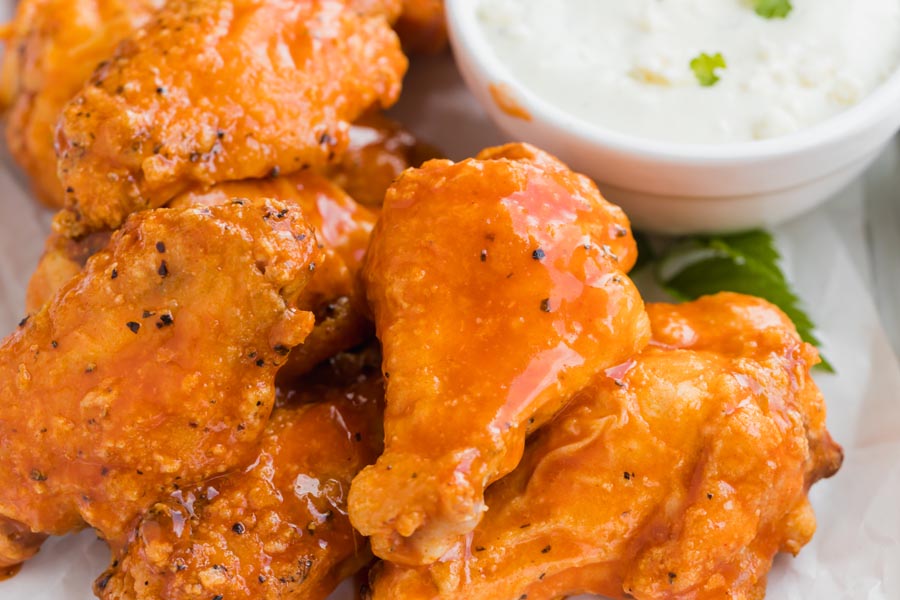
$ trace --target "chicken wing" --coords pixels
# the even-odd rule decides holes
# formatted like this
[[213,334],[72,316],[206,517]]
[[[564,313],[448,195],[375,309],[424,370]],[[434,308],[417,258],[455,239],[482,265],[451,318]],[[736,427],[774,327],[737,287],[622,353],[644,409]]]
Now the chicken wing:
[[684,305],[648,305],[655,339],[637,359],[610,370],[531,440],[519,468],[487,491],[489,511],[472,536],[459,541],[440,563],[420,569],[385,563],[373,583],[373,598],[547,600],[583,593],[642,599],[762,599],[767,574],[777,551],[798,552],[814,533],[815,519],[806,495],[813,482],[838,470],[842,452],[826,432],[824,400],[808,372],[819,357],[814,349],[801,341],[789,319],[763,300],[723,293]]
[[[293,350],[278,375],[285,380],[308,372],[316,365],[338,352],[358,345],[371,337],[374,329],[364,313],[364,300],[358,297],[356,279],[376,216],[355,202],[336,186],[315,173],[304,171],[284,177],[221,183],[204,192],[192,191],[179,195],[168,206],[182,208],[194,205],[212,206],[225,203],[236,197],[251,199],[273,198],[299,208],[316,232],[316,237],[322,246],[323,258],[316,266],[313,276],[298,301],[298,307],[313,312],[317,325],[304,342]],[[105,244],[112,233],[100,230],[75,241],[53,232],[47,242],[45,251],[29,283],[26,306],[27,312],[35,312],[61,287],[81,270],[88,258]]]
[[445,21],[444,6],[444,0],[403,0],[403,11],[395,24],[395,28],[403,44],[405,50],[412,53],[431,54],[436,54],[444,50],[447,46],[448,39]]
[[374,214],[358,204],[334,184],[313,172],[304,171],[285,177],[218,184],[208,191],[185,193],[172,202],[172,206],[185,206],[193,204],[216,205],[232,197],[259,198],[271,197],[300,208],[310,224],[315,229],[317,239],[323,247],[323,258],[316,266],[314,275],[297,302],[300,307],[313,312],[316,318],[316,327],[304,343],[293,351],[279,374],[280,378],[292,378],[310,371],[314,366],[338,352],[360,344],[372,335],[372,325],[365,315],[364,299],[358,297],[356,280],[376,218]]
[[0,103],[9,110],[6,135],[11,155],[29,176],[36,196],[49,206],[62,207],[64,202],[63,187],[56,176],[57,158],[54,148],[54,130],[63,106],[77,94],[98,64],[110,57],[120,41],[145,24],[165,0],[20,0],[7,38],[0,79]]
[[358,202],[373,209],[381,206],[388,188],[405,169],[418,167],[427,160],[441,157],[437,149],[420,141],[400,124],[377,112],[370,112],[351,125],[348,148],[338,163],[328,170],[328,176]]
[[274,377],[290,348],[302,342],[312,327],[313,315],[294,306],[309,278],[311,263],[321,260],[313,232],[297,210],[276,201],[240,201],[222,206],[148,211],[132,216],[103,249],[38,312],[24,319],[17,330],[0,344],[0,445],[5,451],[0,465],[0,515],[23,524],[33,532],[61,534],[90,525],[116,548],[127,536],[137,515],[170,492],[250,462],[274,402]]
[[290,399],[290,405],[276,407],[265,431],[258,456],[249,468],[180,491],[154,506],[141,521],[131,543],[95,585],[95,593],[104,600],[184,600],[288,598],[310,600],[323,600],[342,580],[368,562],[371,557],[364,539],[353,531],[346,513],[346,493],[353,475],[376,458],[381,448],[381,409],[384,389],[380,375],[360,375],[344,386],[304,384]]
[[291,173],[311,166],[320,168],[337,157],[346,146],[349,123],[373,105],[389,106],[398,96],[406,63],[395,34],[382,16],[364,16],[339,3],[326,0],[169,0],[152,22],[119,47],[112,59],[105,63],[63,111],[58,130],[59,176],[66,189],[66,209],[56,217],[55,228],[72,238],[93,230],[116,227],[133,211],[162,206],[186,189],[218,182]]
[[476,159],[461,162],[431,161],[418,170],[407,171],[389,191],[361,273],[383,348],[387,394],[385,454],[355,479],[350,492],[350,516],[355,527],[371,538],[374,553],[382,558],[413,564],[437,560],[459,535],[469,533],[482,517],[484,486],[514,469],[520,458],[526,434],[564,406],[598,372],[639,352],[649,337],[649,326],[639,294],[625,273],[634,264],[636,248],[622,210],[604,201],[593,184],[545,153],[523,144],[486,150]]

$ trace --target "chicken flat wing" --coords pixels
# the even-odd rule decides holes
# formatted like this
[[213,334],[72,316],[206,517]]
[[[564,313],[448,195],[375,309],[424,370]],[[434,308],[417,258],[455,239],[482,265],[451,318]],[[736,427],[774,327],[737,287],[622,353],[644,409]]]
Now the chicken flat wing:
[[517,470],[487,490],[488,513],[470,538],[459,541],[440,563],[420,569],[385,563],[373,583],[373,598],[550,600],[581,593],[642,599],[756,599],[764,596],[766,576],[777,551],[798,552],[814,533],[815,519],[806,495],[813,482],[838,470],[842,452],[826,432],[824,402],[808,370],[819,359],[815,349],[801,341],[793,326],[778,309],[758,299],[726,293],[684,305],[648,305],[655,340],[636,359],[610,370],[532,439]]
[[300,208],[311,226],[315,229],[317,239],[323,247],[323,259],[315,265],[315,273],[298,301],[299,307],[314,312],[317,326],[303,344],[294,350],[278,375],[282,378],[293,378],[308,372],[317,364],[339,352],[360,344],[372,336],[372,325],[365,315],[364,299],[358,297],[357,277],[376,218],[374,214],[356,202],[334,184],[313,172],[303,171],[289,176],[220,184],[205,192],[186,192],[171,203],[174,207],[194,204],[215,205],[234,197],[253,199],[271,197]]
[[297,171],[307,167],[322,167],[344,151],[350,122],[374,105],[388,106],[397,98],[406,64],[395,35],[383,16],[364,16],[340,3],[324,0],[170,0],[151,23],[125,42],[65,108],[58,127],[59,176],[66,189],[66,209],[58,215],[54,227],[72,238],[95,229],[115,228],[132,212],[164,205],[182,191],[196,186]]
[[381,413],[383,385],[380,375],[359,377],[349,386],[304,385],[292,396],[290,405],[276,407],[264,434],[258,457],[248,469],[205,482],[194,489],[185,489],[153,507],[141,521],[132,542],[95,585],[96,595],[105,600],[186,600],[288,598],[299,600],[322,600],[346,577],[368,562],[371,556],[363,538],[353,531],[346,513],[346,494],[354,474],[376,458],[381,448]]
[[444,0],[403,0],[403,11],[395,24],[395,28],[403,44],[405,50],[412,53],[431,54],[436,54],[446,49],[448,40],[445,20],[444,5]]
[[320,258],[314,235],[299,211],[276,201],[238,201],[224,206],[150,210],[131,217],[102,250],[39,311],[23,320],[18,329],[0,344],[0,442],[5,460],[0,461],[0,514],[38,532],[61,534],[90,525],[115,547],[126,538],[137,514],[178,488],[250,463],[274,402],[274,378],[287,350],[302,342],[312,327],[312,315],[294,306],[311,274],[309,265]]
[[[376,216],[355,202],[336,186],[308,170],[283,177],[217,184],[208,190],[187,192],[178,196],[168,206],[181,208],[193,205],[211,206],[226,203],[235,197],[253,199],[272,198],[300,208],[316,232],[316,237],[322,246],[323,258],[316,266],[311,280],[298,301],[298,307],[313,312],[317,325],[304,342],[293,350],[278,375],[285,380],[308,372],[317,364],[341,351],[358,345],[373,336],[373,328],[367,316],[355,282]],[[43,256],[29,282],[26,305],[27,312],[36,312],[57,290],[82,269],[88,258],[105,245],[112,233],[100,231],[73,240],[54,232],[49,236]]]
[[6,43],[0,80],[0,101],[9,111],[6,134],[11,155],[30,177],[34,192],[39,199],[52,207],[62,207],[64,202],[63,187],[56,176],[57,158],[54,148],[55,126],[64,105],[77,94],[98,64],[110,57],[120,41],[145,24],[165,0],[20,0]]
[[383,349],[387,394],[385,454],[353,481],[349,507],[354,526],[371,539],[374,553],[383,558],[413,564],[435,561],[458,536],[470,532],[482,517],[484,486],[512,470],[520,459],[526,433],[560,409],[602,369],[620,363],[640,350],[650,335],[642,301],[625,272],[635,263],[636,248],[623,212],[602,199],[594,184],[546,154],[523,144],[486,150],[477,159],[460,162],[430,161],[418,170],[407,171],[390,190],[371,241],[362,275]]
[[328,176],[358,202],[372,209],[380,208],[389,187],[407,168],[416,168],[429,159],[442,157],[437,149],[418,140],[413,134],[398,123],[377,112],[370,112],[351,125],[348,148],[339,161],[327,171]]

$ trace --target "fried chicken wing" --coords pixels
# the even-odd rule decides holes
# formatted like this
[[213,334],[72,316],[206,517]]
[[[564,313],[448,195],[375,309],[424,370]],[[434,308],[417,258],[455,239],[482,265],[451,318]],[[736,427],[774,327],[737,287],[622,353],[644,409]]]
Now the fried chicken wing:
[[387,395],[385,452],[375,465],[364,470],[352,483],[349,507],[354,526],[370,539],[376,556],[414,565],[438,559],[458,535],[469,533],[482,517],[484,487],[517,466],[526,434],[564,406],[598,371],[623,361],[641,349],[650,335],[642,300],[625,272],[634,264],[636,248],[623,212],[603,199],[589,179],[573,173],[553,157],[523,144],[485,150],[478,158],[461,162],[431,161],[418,170],[407,171],[389,191],[361,273],[383,348]]
[[382,204],[387,190],[400,174],[408,168],[416,168],[427,160],[440,157],[438,150],[420,141],[400,124],[377,112],[370,112],[355,122],[350,128],[349,145],[339,162],[328,170],[328,176],[358,202],[370,208],[379,208]]
[[436,54],[444,50],[447,46],[448,39],[445,21],[444,6],[444,0],[403,0],[403,11],[395,24],[395,28],[403,44],[404,49],[411,53]]
[[66,209],[58,215],[54,226],[71,238],[101,228],[115,228],[132,212],[164,205],[182,191],[219,182],[295,172],[306,167],[323,167],[346,148],[349,124],[373,105],[389,106],[397,98],[406,63],[395,34],[382,16],[364,16],[340,3],[326,0],[169,0],[152,21],[121,46],[65,108],[58,127],[59,176],[66,189]]
[[314,235],[298,210],[276,201],[238,201],[224,206],[153,210],[132,216],[101,251],[36,313],[23,320],[18,329],[0,344],[0,445],[5,451],[0,466],[0,514],[38,532],[61,534],[90,525],[115,547],[127,537],[136,515],[174,490],[250,463],[274,402],[274,377],[290,348],[302,342],[312,327],[312,315],[294,306],[310,276],[310,264],[321,259]]
[[346,577],[368,562],[371,556],[363,538],[353,531],[346,513],[346,494],[353,476],[376,458],[381,448],[381,412],[383,385],[380,375],[356,377],[350,386],[317,385],[299,388],[288,406],[277,406],[265,431],[258,456],[249,468],[182,490],[154,506],[141,521],[130,545],[95,585],[97,595],[104,600],[176,600],[224,598],[252,600],[282,598],[322,600]]
[[[315,173],[304,171],[284,177],[221,183],[205,191],[191,191],[180,195],[168,205],[180,208],[196,205],[212,206],[225,203],[236,197],[251,199],[273,198],[299,208],[315,230],[317,239],[323,247],[323,259],[316,264],[314,274],[298,301],[298,307],[313,312],[317,325],[304,342],[293,350],[278,375],[283,378],[293,378],[308,372],[317,364],[341,351],[358,345],[371,337],[374,329],[364,313],[364,300],[358,297],[356,279],[376,216],[355,202],[336,186]],[[82,269],[88,258],[105,245],[112,233],[101,230],[75,240],[51,232],[43,255],[29,283],[26,305],[27,312],[35,312],[60,288]]]
[[654,340],[636,359],[608,371],[530,441],[519,469],[487,490],[488,513],[471,537],[459,541],[439,564],[417,568],[385,563],[373,583],[373,598],[551,600],[584,592],[641,599],[762,599],[767,574],[777,551],[798,552],[814,533],[815,519],[806,495],[813,482],[838,470],[842,452],[827,434],[823,399],[808,370],[819,358],[814,348],[802,342],[787,317],[763,300],[732,294],[722,294],[680,306],[648,305]]
[[310,224],[315,229],[317,239],[323,247],[323,259],[315,264],[315,273],[298,301],[299,307],[313,312],[316,318],[316,327],[303,344],[294,350],[279,374],[283,378],[292,378],[308,372],[317,364],[339,352],[362,343],[372,335],[372,325],[364,313],[364,299],[358,298],[356,280],[376,218],[374,214],[356,202],[334,184],[314,172],[304,171],[285,177],[218,184],[206,192],[191,192],[183,194],[172,202],[172,206],[185,206],[193,204],[213,205],[223,203],[232,197],[259,198],[272,197],[300,208]]
[[165,0],[20,0],[6,43],[0,80],[0,103],[9,110],[6,135],[11,155],[29,176],[36,196],[49,206],[62,207],[64,202],[63,188],[56,174],[57,158],[54,148],[54,130],[63,106],[77,94],[98,64],[110,57],[120,41],[145,24]]

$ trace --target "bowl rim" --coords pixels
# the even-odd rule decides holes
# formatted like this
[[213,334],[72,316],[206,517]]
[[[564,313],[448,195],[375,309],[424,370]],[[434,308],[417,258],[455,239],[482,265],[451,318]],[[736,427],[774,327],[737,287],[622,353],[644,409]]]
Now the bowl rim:
[[517,101],[522,103],[534,120],[541,120],[569,135],[621,153],[670,162],[689,164],[732,164],[764,159],[780,159],[810,152],[836,143],[870,128],[890,117],[893,110],[900,125],[900,63],[889,77],[856,104],[813,125],[785,135],[766,139],[716,144],[687,143],[658,140],[620,132],[595,124],[574,115],[541,97],[521,82],[494,52],[477,20],[476,10],[480,0],[446,0],[446,15],[452,48],[457,55],[466,53],[488,83],[512,86]]

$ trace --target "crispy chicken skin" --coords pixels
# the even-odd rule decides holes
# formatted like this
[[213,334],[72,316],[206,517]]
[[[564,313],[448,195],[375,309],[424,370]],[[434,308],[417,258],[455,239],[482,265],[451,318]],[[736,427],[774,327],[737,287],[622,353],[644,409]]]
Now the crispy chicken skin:
[[395,24],[395,28],[403,44],[405,50],[412,53],[427,54],[436,54],[446,49],[448,41],[444,10],[444,0],[403,0],[403,11]]
[[786,316],[766,301],[734,294],[720,294],[683,305],[648,305],[654,339],[639,357],[607,372],[531,440],[519,468],[487,491],[488,513],[472,536],[459,541],[440,563],[420,569],[385,563],[373,581],[373,598],[549,600],[583,592],[641,599],[758,599],[764,597],[766,577],[777,551],[797,553],[813,534],[816,521],[806,496],[810,485],[840,468],[841,450],[826,433],[824,403],[808,369],[819,360],[815,349],[802,342]]
[[327,0],[170,0],[149,25],[125,42],[65,108],[58,127],[59,176],[66,190],[66,208],[54,220],[57,230],[71,237],[102,228],[116,228],[131,212],[162,206],[186,189],[226,181],[286,174],[308,167],[324,167],[346,148],[349,124],[373,105],[388,106],[396,100],[407,64],[395,35],[382,16],[363,16],[339,3]]
[[45,243],[44,251],[28,283],[25,308],[27,314],[35,314],[67,282],[81,272],[90,257],[105,247],[113,233],[105,230],[91,233],[75,241],[55,232],[51,232]]
[[54,130],[63,106],[77,94],[98,64],[110,57],[119,42],[148,21],[165,0],[20,0],[9,30],[0,79],[0,103],[9,110],[6,132],[7,140],[11,155],[29,176],[36,196],[47,205],[58,208],[64,206],[63,188],[56,175],[57,157],[54,148]]
[[[191,191],[180,195],[170,203],[169,207],[210,206],[225,203],[236,197],[252,199],[273,198],[300,208],[316,232],[316,238],[322,246],[323,259],[316,264],[314,274],[298,301],[298,307],[313,312],[316,318],[316,327],[303,343],[292,351],[287,362],[279,372],[279,378],[288,379],[307,373],[316,365],[338,352],[358,345],[373,336],[373,328],[365,313],[364,301],[359,295],[356,280],[376,217],[373,213],[356,203],[334,184],[311,171],[302,171],[289,176],[218,184],[205,191]],[[111,234],[100,230],[74,241],[55,232],[50,234],[44,253],[28,285],[26,309],[29,313],[37,310],[64,284],[82,269],[88,257],[104,245]]]
[[[18,569],[18,565],[29,559],[37,553],[48,536],[45,534],[32,532],[27,526],[17,521],[0,516],[0,569],[5,570],[0,573],[0,577],[4,578],[15,573]],[[13,570],[8,567],[15,567]]]
[[371,559],[364,539],[352,530],[346,511],[346,494],[353,476],[364,466],[374,461],[381,449],[382,434],[380,425],[383,390],[381,375],[361,376],[348,386],[302,384],[289,405],[276,408],[264,433],[258,457],[248,468],[202,484],[156,504],[141,521],[132,542],[95,585],[95,593],[104,600],[175,599],[209,600],[213,598],[322,600],[345,578]]
[[377,464],[364,470],[354,481],[350,493],[350,516],[355,527],[370,538],[376,556],[413,565],[434,562],[461,535],[473,530],[484,511],[483,494],[486,485],[513,470],[520,458],[526,434],[561,408],[600,370],[622,362],[640,350],[649,338],[649,326],[639,294],[625,273],[636,259],[636,247],[623,212],[604,200],[589,179],[575,174],[551,156],[524,144],[484,150],[478,158],[456,163],[437,159],[404,174],[388,192],[361,274],[384,353],[384,369],[387,380],[386,451]]
[[351,126],[348,147],[339,162],[328,170],[328,176],[358,202],[373,209],[381,206],[388,189],[405,169],[418,167],[427,160],[441,157],[439,151],[431,146],[418,140],[415,136],[401,125],[378,112],[370,112],[359,119]]
[[0,345],[0,445],[5,451],[0,465],[0,515],[24,524],[34,532],[61,534],[89,525],[116,548],[126,539],[138,514],[176,489],[250,463],[274,402],[274,377],[288,349],[302,342],[312,327],[313,315],[294,306],[310,275],[309,264],[321,259],[314,235],[299,211],[276,201],[239,201],[224,206],[146,211],[131,217],[103,250],[92,257],[84,268]]
[[173,201],[172,206],[186,206],[192,204],[218,205],[231,197],[259,198],[272,197],[300,208],[314,230],[324,256],[315,266],[315,273],[298,301],[299,307],[313,312],[316,318],[316,326],[305,342],[294,350],[279,374],[282,379],[299,376],[311,370],[314,366],[337,353],[362,343],[372,335],[372,325],[365,315],[364,299],[358,297],[357,277],[376,218],[373,213],[358,204],[338,187],[320,175],[309,171],[302,171],[289,176],[220,184],[205,192],[188,192]]

